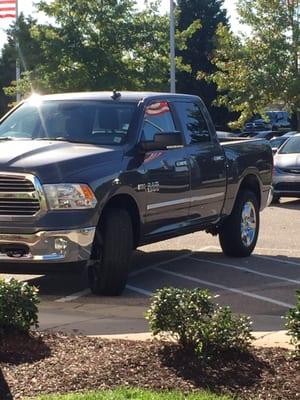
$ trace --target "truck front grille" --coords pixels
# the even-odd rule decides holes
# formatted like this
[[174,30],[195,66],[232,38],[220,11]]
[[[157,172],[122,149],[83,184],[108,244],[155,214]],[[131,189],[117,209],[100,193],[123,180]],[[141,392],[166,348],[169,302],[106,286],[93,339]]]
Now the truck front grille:
[[0,174],[0,192],[34,192],[35,190],[34,184],[32,182],[21,176],[16,177],[2,176]]
[[28,175],[16,174],[11,175],[0,173],[0,216],[33,216],[39,212],[41,207],[39,194],[34,182],[34,177]]

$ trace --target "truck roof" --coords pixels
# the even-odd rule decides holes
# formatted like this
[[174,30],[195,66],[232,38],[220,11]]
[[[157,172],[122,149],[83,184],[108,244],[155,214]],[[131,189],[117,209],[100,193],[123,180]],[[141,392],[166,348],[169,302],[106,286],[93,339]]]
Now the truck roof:
[[[153,92],[123,91],[117,92],[121,95],[116,99],[119,101],[136,102],[147,99],[154,98],[188,98],[191,100],[195,100],[199,98],[192,95],[162,92]],[[109,100],[111,101],[115,92],[111,91],[101,91],[97,92],[86,92],[66,93],[46,95],[41,96],[43,100]]]

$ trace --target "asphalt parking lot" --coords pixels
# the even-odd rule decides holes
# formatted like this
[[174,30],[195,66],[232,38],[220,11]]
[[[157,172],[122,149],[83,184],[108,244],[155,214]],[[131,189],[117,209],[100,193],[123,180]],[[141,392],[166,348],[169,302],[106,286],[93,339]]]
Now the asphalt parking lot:
[[39,318],[41,328],[94,335],[139,333],[148,331],[148,325],[144,318],[151,294],[158,288],[171,286],[191,288],[195,287],[208,288],[217,296],[216,301],[221,305],[230,305],[235,312],[250,315],[253,319],[255,331],[267,331],[284,329],[282,315],[295,304],[295,292],[300,286],[300,200],[288,199],[278,205],[270,207],[261,214],[261,227],[260,236],[255,253],[250,258],[240,259],[225,257],[220,250],[218,239],[204,233],[197,233],[140,248],[134,253],[131,275],[126,289],[122,297],[114,298],[93,296],[86,287],[84,276],[80,271],[73,272],[67,271],[48,274],[23,274],[21,264],[19,274],[5,273],[0,274],[31,282],[39,288],[41,301]]

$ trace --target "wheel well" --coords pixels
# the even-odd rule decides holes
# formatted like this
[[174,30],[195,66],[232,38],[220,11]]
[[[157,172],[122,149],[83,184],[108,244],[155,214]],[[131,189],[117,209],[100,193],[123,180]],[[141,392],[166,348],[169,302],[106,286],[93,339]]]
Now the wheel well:
[[117,208],[126,210],[129,214],[131,218],[132,222],[134,239],[134,243],[135,247],[138,246],[140,237],[140,216],[138,207],[135,201],[131,196],[125,194],[117,195],[110,199],[103,209],[101,214],[100,221],[105,214],[107,210],[113,208]]
[[239,190],[250,190],[256,195],[259,206],[260,208],[261,202],[261,191],[259,182],[258,178],[254,175],[253,176],[252,174],[245,177],[240,186]]

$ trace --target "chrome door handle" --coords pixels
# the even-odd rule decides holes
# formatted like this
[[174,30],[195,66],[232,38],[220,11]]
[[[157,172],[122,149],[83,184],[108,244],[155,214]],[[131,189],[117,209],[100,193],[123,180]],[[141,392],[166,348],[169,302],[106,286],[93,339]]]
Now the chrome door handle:
[[213,159],[213,161],[224,161],[225,159],[225,157],[223,156],[214,156]]
[[187,164],[189,163],[185,160],[179,160],[181,161],[176,161],[175,164],[176,167],[181,167],[189,165]]

